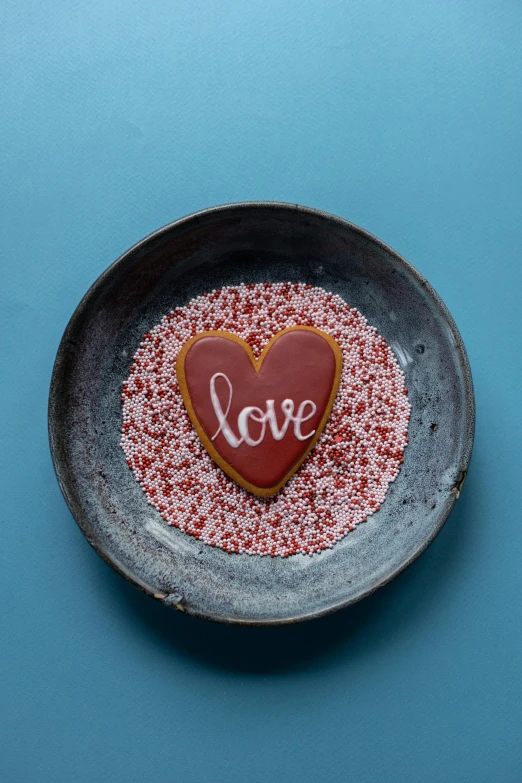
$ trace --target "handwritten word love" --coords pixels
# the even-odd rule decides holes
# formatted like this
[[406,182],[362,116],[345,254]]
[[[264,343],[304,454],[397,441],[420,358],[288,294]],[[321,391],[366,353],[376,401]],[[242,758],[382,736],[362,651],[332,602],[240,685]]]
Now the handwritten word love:
[[[228,377],[223,373],[215,373],[210,380],[210,396],[219,425],[219,427],[211,439],[213,442],[221,431],[231,447],[238,448],[243,442],[250,446],[258,446],[264,439],[268,423],[273,437],[277,441],[282,440],[286,433],[291,422],[293,422],[294,435],[298,441],[306,441],[316,433],[315,429],[306,434],[302,433],[301,428],[302,424],[311,419],[317,411],[315,403],[310,400],[304,400],[299,406],[294,416],[294,401],[286,398],[281,404],[281,410],[285,417],[282,427],[278,427],[274,404],[274,400],[266,400],[266,412],[255,406],[248,406],[243,408],[238,416],[237,427],[241,436],[237,437],[231,428],[227,420],[233,397],[233,387]],[[228,388],[228,399],[225,412],[224,413],[216,391],[216,381],[219,377],[224,379]],[[250,438],[249,427],[249,420],[261,424],[261,433],[257,439]],[[305,416],[305,411],[309,405],[310,411]]]

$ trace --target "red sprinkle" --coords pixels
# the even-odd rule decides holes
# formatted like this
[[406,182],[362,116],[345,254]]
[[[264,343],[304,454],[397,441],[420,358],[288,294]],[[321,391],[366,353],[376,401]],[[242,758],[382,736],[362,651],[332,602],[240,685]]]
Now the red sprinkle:
[[[356,309],[351,308],[338,296],[308,285],[287,283],[263,284],[224,288],[196,298],[163,318],[142,340],[122,392],[123,418],[121,444],[129,465],[147,497],[168,524],[176,526],[208,544],[232,552],[285,557],[299,553],[310,554],[329,548],[381,507],[389,485],[399,473],[405,449],[410,408],[402,372],[388,344]],[[275,496],[265,499],[253,496],[224,474],[212,461],[192,426],[176,383],[175,360],[184,342],[197,332],[223,329],[238,335],[248,342],[257,356],[275,333],[294,325],[311,325],[333,336],[343,351],[343,369],[339,390],[328,422],[316,446],[296,474]]]

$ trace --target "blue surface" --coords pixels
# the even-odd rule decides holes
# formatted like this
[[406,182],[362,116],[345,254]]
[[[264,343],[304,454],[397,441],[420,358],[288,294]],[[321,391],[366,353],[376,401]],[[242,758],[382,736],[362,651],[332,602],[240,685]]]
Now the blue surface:
[[[2,365],[2,476],[4,507],[2,534],[2,724],[0,778],[4,783],[122,781],[359,783],[455,781],[518,783],[522,778],[522,635],[521,416],[520,210],[522,205],[521,4],[518,0],[471,2],[284,0],[212,2],[13,2],[4,0],[0,14],[1,265]],[[208,205],[251,198],[297,202],[336,212],[383,238],[419,268],[442,295],[456,319],[468,349],[476,385],[478,424],[472,471],[456,509],[439,538],[413,567],[380,593],[339,614],[302,626],[271,629],[225,628],[172,613],[135,591],[98,559],[75,526],[55,482],[47,445],[45,408],[54,354],[70,313],[93,279],[130,244],[172,219]]]

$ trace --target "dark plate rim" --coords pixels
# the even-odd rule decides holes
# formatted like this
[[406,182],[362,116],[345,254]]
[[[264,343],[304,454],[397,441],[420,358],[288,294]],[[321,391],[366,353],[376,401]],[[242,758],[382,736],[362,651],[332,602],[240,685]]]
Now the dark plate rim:
[[[456,344],[465,390],[465,418],[466,430],[458,480],[453,488],[453,497],[442,512],[437,526],[429,537],[423,541],[414,553],[390,573],[383,577],[378,583],[347,600],[318,611],[290,618],[267,620],[255,620],[218,617],[195,611],[190,612],[193,616],[226,624],[252,626],[286,625],[325,616],[355,603],[372,594],[406,570],[430,545],[444,526],[460,494],[468,471],[473,447],[475,427],[475,398],[470,364],[462,338],[455,322],[446,305],[428,281],[418,270],[391,247],[369,232],[341,217],[325,211],[288,202],[268,201],[245,201],[224,204],[199,210],[169,223],[148,235],[133,245],[108,266],[88,289],[73,312],[61,338],[54,364],[51,378],[48,408],[48,430],[51,455],[54,469],[60,489],[70,511],[86,539],[100,557],[119,574],[140,590],[155,599],[163,602],[167,595],[154,592],[116,564],[92,534],[87,516],[68,490],[65,467],[57,452],[55,424],[59,417],[60,393],[60,381],[68,340],[88,309],[91,297],[101,289],[114,270],[144,251],[164,235],[181,227],[197,223],[209,216],[232,210],[272,209],[276,210],[295,211],[339,224],[373,243],[390,255],[421,285],[433,300],[450,329]],[[182,611],[182,607],[174,606]]]

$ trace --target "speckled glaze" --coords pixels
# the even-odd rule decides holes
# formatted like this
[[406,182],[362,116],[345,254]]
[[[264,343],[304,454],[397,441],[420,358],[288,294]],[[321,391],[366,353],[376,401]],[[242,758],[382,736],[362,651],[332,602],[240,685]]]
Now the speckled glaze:
[[[58,480],[70,509],[89,542],[108,563],[137,586],[164,603],[197,616],[227,622],[258,624],[284,623],[313,618],[355,602],[383,585],[410,564],[430,543],[444,524],[462,488],[471,456],[474,428],[474,404],[471,374],[463,343],[450,313],[426,280],[396,253],[368,233],[338,217],[295,205],[253,202],[212,208],[174,222],[138,243],[113,264],[88,291],[69,322],[58,351],[51,384],[49,411],[50,444]],[[170,310],[211,289],[229,284],[288,281],[315,284],[340,295],[364,314],[389,343],[405,373],[413,410],[404,466],[380,511],[331,549],[311,557],[300,554],[287,559],[230,554],[204,544],[164,522],[157,511],[149,506],[119,447],[121,420],[120,392],[141,337]]]

